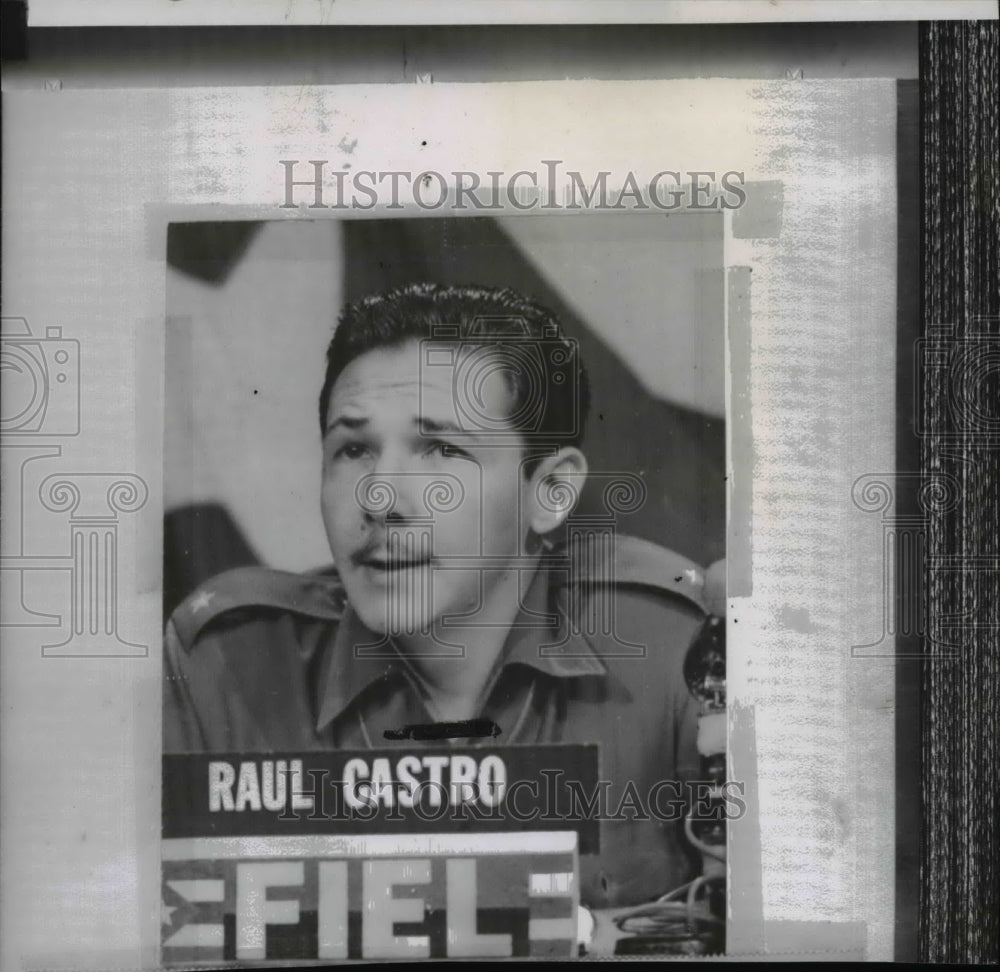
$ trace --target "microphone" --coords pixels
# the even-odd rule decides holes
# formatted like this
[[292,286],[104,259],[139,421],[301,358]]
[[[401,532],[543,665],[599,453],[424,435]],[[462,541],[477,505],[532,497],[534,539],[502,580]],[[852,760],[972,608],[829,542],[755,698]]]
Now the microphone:
[[614,919],[619,931],[632,934],[615,943],[615,955],[691,954],[724,954],[725,944],[726,844],[726,805],[724,797],[726,770],[726,562],[720,559],[706,571],[704,594],[709,613],[685,655],[683,672],[688,691],[700,704],[696,744],[700,757],[702,786],[697,796],[696,807],[689,808],[684,823],[684,836],[701,857],[700,876],[652,902],[630,910]]

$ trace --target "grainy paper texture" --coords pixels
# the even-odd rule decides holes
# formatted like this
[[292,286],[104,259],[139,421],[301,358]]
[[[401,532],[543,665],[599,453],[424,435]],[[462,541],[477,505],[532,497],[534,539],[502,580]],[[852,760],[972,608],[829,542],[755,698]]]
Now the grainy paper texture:
[[[895,337],[895,85],[889,81],[787,82],[690,81],[28,93],[8,95],[4,115],[4,315],[79,357],[79,397],[72,398],[73,358],[60,359],[68,381],[51,385],[53,427],[4,439],[4,620],[2,666],[3,964],[12,968],[154,968],[158,962],[160,593],[166,227],[171,220],[297,217],[285,209],[281,159],[335,159],[347,144],[354,170],[537,170],[543,159],[559,158],[579,171],[741,170],[751,191],[745,211],[727,217],[725,251],[729,371],[730,557],[740,568],[728,614],[731,776],[757,797],[730,831],[730,951],[744,955],[803,953],[891,958],[893,881],[893,683],[891,659],[856,655],[883,631],[882,526],[851,499],[859,477],[893,473]],[[72,586],[81,575],[72,544],[87,531],[101,538],[91,565],[106,580],[99,599]],[[101,637],[70,638],[71,604],[101,619]]]

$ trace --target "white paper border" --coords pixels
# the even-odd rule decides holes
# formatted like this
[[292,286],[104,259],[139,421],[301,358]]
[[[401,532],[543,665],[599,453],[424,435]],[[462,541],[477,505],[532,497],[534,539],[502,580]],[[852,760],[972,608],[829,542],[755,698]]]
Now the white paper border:
[[167,26],[240,26],[463,25],[622,24],[757,23],[997,19],[997,6],[989,0],[822,0],[580,0],[279,0],[54,0],[30,0],[28,27]]
[[[147,430],[162,429],[162,383],[145,379],[161,357],[164,302],[164,213],[173,207],[252,208],[262,215],[283,198],[281,158],[331,158],[342,135],[355,139],[354,168],[513,170],[553,156],[553,117],[587,118],[587,126],[558,130],[558,155],[580,170],[742,169],[750,182],[780,181],[784,187],[781,235],[732,241],[726,265],[753,268],[751,396],[754,436],[754,596],[730,604],[730,698],[735,711],[754,710],[754,766],[741,763],[742,738],[732,740],[734,779],[753,779],[759,800],[761,874],[733,865],[732,915],[738,918],[749,897],[761,905],[760,949],[777,955],[795,951],[788,925],[807,926],[819,953],[891,958],[894,861],[891,661],[858,663],[850,648],[882,621],[880,535],[851,502],[850,486],[860,474],[893,472],[895,423],[895,82],[673,81],[87,92],[16,94],[5,105],[4,312],[81,341],[81,436],[65,440],[57,471],[141,480],[149,495],[117,520],[123,575],[135,584],[121,591],[120,631],[139,651],[118,658],[43,658],[38,630],[10,629],[3,654],[2,817],[4,965],[53,968],[153,968],[158,951],[159,717],[160,455]],[[65,544],[66,522],[49,510],[24,525],[41,550]],[[418,154],[419,131],[466,118],[460,145],[438,142]],[[816,921],[829,929],[835,945],[816,939]],[[733,826],[733,849],[740,854],[740,826]],[[742,954],[762,954],[743,940]]]

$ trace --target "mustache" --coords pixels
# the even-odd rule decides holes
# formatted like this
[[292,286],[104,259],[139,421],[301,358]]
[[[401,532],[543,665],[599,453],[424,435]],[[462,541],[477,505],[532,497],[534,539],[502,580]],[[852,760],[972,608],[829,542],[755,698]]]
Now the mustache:
[[402,529],[396,530],[391,529],[372,534],[365,543],[351,554],[351,561],[356,566],[376,565],[389,567],[429,562],[433,559],[428,536],[415,536],[411,531]]

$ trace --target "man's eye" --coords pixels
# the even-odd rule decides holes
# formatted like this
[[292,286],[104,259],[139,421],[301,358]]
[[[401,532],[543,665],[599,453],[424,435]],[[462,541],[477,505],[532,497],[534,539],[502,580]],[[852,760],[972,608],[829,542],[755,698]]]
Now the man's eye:
[[435,440],[430,443],[425,451],[425,455],[432,456],[439,456],[447,458],[455,458],[472,459],[471,455],[463,449],[453,444],[440,440]]
[[366,446],[362,443],[354,442],[348,442],[336,449],[333,454],[333,459],[338,459],[343,458],[352,460],[361,458],[366,454],[367,450]]

